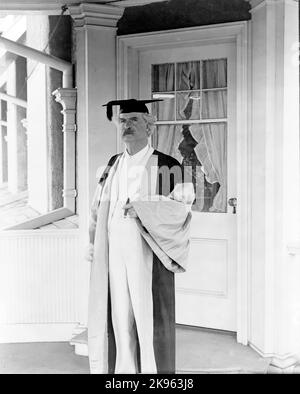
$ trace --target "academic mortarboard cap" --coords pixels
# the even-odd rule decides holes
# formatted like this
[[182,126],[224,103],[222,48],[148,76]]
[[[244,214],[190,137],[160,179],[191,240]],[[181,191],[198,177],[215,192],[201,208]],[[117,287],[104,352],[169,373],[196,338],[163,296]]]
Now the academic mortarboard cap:
[[149,111],[146,105],[148,103],[160,101],[163,101],[159,99],[148,100],[144,100],[128,99],[126,100],[117,100],[111,101],[104,105],[102,105],[107,107],[107,117],[111,122],[112,118],[113,112],[112,106],[120,106],[120,113],[127,113],[136,112],[145,113],[149,113]]

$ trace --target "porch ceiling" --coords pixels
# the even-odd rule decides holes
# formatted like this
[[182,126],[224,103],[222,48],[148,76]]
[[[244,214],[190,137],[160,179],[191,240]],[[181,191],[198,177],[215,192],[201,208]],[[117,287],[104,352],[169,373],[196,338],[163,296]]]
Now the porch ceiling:
[[151,3],[166,1],[168,0],[66,0],[10,0],[1,1],[1,9],[7,7],[9,8],[13,6],[17,7],[17,6],[21,7],[25,6],[29,7],[32,5],[39,5],[42,9],[48,5],[52,6],[55,5],[60,5],[69,4],[67,5],[82,3],[88,3],[109,4],[116,3],[116,5],[132,6],[143,5]]
[[132,6],[140,6],[152,3],[165,1],[167,0],[5,0],[1,1],[0,8],[0,12],[15,12],[21,11],[26,12],[27,11],[36,12],[40,12],[44,10],[52,10],[59,9],[64,4],[71,5],[81,3],[113,4],[117,6],[129,7]]
[[[65,4],[69,5],[81,3],[113,4],[117,6],[129,7],[136,6],[141,6],[152,3],[156,3],[165,1],[169,0],[1,0],[0,9],[0,14],[4,14],[31,13],[40,13],[48,11],[60,11],[60,7]],[[251,0],[243,0],[248,2]]]

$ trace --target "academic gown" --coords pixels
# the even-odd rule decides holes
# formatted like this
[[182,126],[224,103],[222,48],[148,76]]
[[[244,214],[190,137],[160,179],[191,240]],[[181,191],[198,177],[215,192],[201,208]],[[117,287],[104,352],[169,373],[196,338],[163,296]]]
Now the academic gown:
[[[114,373],[116,357],[116,348],[111,315],[111,306],[109,286],[108,269],[109,260],[107,232],[107,223],[109,211],[109,203],[111,180],[116,170],[121,154],[117,154],[110,159],[106,168],[99,180],[98,186],[93,200],[90,227],[90,242],[94,244],[94,259],[91,270],[89,304],[88,341],[91,373]],[[174,273],[165,267],[153,252],[152,279],[153,326],[153,344],[157,373],[175,374],[175,298]],[[177,183],[182,183],[182,168],[177,160],[158,151],[154,150],[146,166],[152,174],[156,172],[155,193],[162,196],[168,196]]]

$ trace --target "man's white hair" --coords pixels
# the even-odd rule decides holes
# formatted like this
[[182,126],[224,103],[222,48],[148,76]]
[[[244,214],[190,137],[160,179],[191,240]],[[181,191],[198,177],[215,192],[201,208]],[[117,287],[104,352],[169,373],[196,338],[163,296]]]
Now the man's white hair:
[[146,123],[147,124],[147,128],[149,137],[152,135],[155,129],[155,127],[156,117],[153,115],[152,114],[142,113],[142,117]]

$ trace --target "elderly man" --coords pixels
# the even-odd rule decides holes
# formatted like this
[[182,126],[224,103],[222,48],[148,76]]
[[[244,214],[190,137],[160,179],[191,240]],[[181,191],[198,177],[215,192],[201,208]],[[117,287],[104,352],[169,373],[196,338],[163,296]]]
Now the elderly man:
[[185,271],[189,242],[190,203],[194,200],[193,191],[182,183],[182,169],[179,163],[173,158],[155,150],[149,145],[149,139],[154,127],[154,118],[149,114],[146,103],[156,100],[140,101],[132,99],[106,103],[108,120],[113,120],[113,106],[119,106],[119,114],[116,122],[126,147],[125,152],[112,157],[99,180],[92,205],[90,227],[90,258],[92,262],[90,285],[88,333],[90,368],[92,373],[175,373],[175,306],[174,273]]

